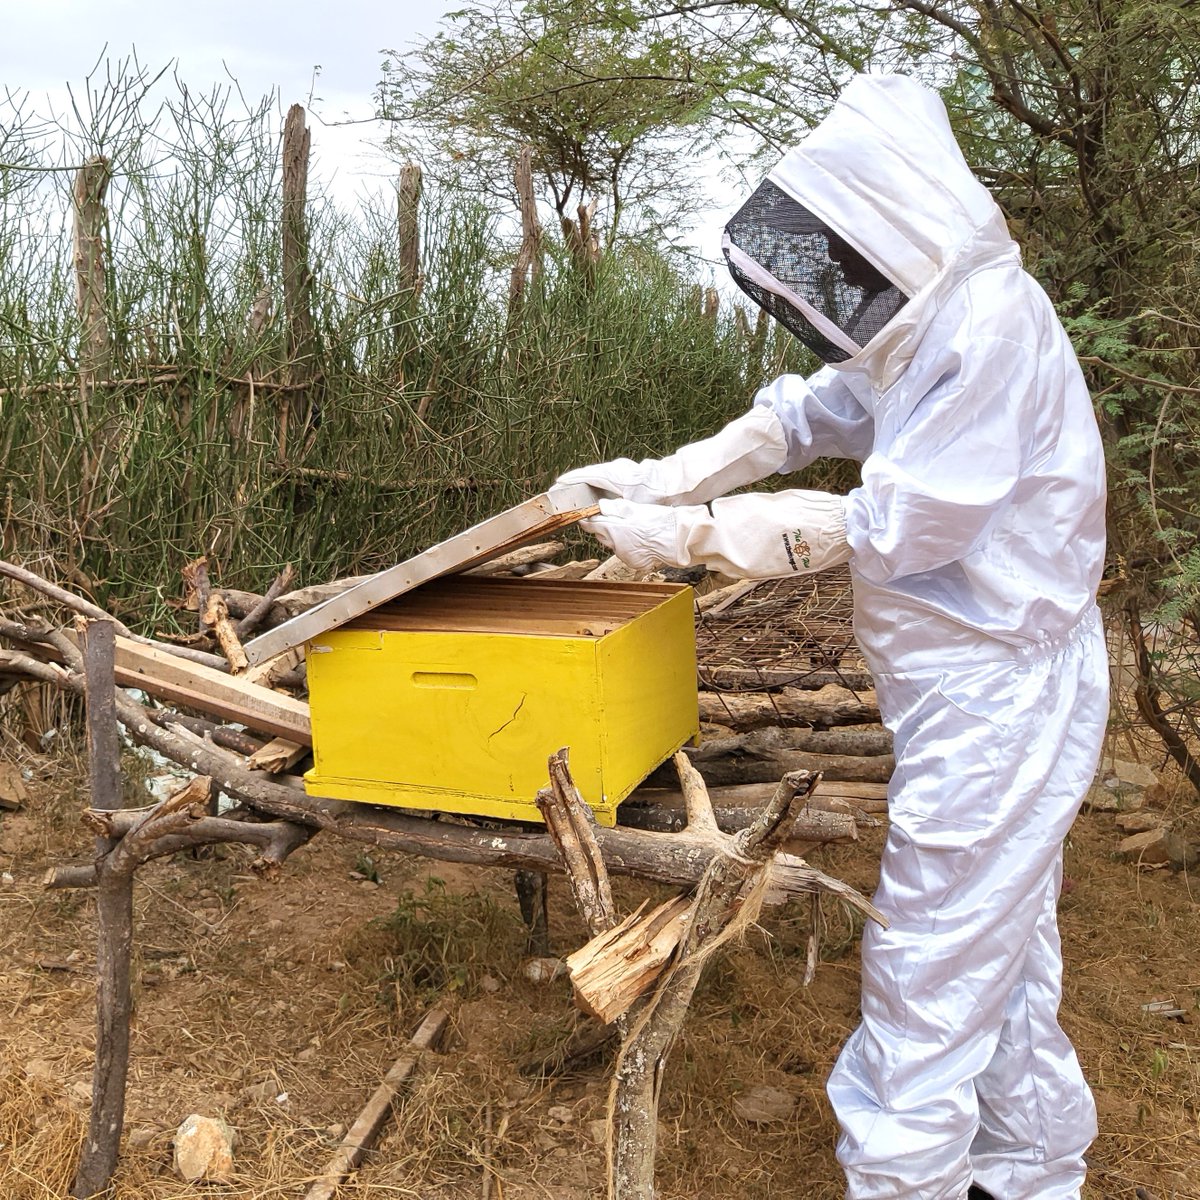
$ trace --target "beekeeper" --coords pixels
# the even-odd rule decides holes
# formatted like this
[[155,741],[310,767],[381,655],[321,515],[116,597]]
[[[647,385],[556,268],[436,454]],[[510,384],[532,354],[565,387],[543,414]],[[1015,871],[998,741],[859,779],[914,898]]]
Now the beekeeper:
[[[726,227],[725,254],[737,284],[828,364],[808,379],[786,374],[761,390],[750,411],[713,436],[661,460],[612,462],[569,472],[561,482],[587,482],[607,496],[588,528],[627,563],[640,568],[702,564],[735,577],[775,578],[851,564],[856,635],[874,676],[883,719],[894,734],[896,765],[889,791],[890,824],[875,901],[890,923],[864,930],[861,1022],[833,1068],[827,1089],[842,1129],[838,1149],[851,1200],[1078,1199],[1096,1111],[1072,1047],[1058,1024],[1062,963],[1056,920],[1063,842],[1097,764],[1107,713],[1107,659],[1095,597],[1104,551],[1105,472],[1093,408],[1073,351],[1045,293],[1023,269],[1000,210],[961,157],[940,98],[905,76],[861,77],[850,83],[824,121],[784,158]],[[861,462],[861,484],[844,496],[809,490],[724,495],[771,473],[795,473],[823,454]]]

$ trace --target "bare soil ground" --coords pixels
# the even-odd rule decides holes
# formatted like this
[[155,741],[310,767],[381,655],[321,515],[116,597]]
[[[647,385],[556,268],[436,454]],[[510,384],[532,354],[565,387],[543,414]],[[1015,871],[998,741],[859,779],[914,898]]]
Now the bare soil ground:
[[[369,1164],[340,1196],[456,1200],[485,1196],[485,1175],[494,1200],[575,1200],[604,1194],[602,1131],[610,1059],[603,1056],[557,1079],[524,1078],[516,1063],[564,1038],[576,1021],[565,979],[535,985],[524,978],[525,942],[509,873],[457,868],[387,853],[366,862],[357,848],[323,836],[294,856],[276,884],[255,879],[240,848],[158,862],[140,872],[137,894],[137,1008],[125,1142],[115,1195],[120,1200],[165,1200],[177,1197],[299,1197],[431,1003],[444,1000],[454,1011],[452,1033],[405,1101]],[[670,1067],[661,1112],[661,1196],[837,1199],[843,1191],[833,1152],[835,1126],[822,1085],[841,1043],[857,1021],[857,928],[842,913],[829,910],[820,971],[812,988],[802,988],[807,911],[768,912],[764,929],[711,964]],[[1200,1199],[1200,884],[1183,873],[1144,871],[1114,858],[1118,835],[1111,814],[1084,813],[1070,838],[1061,921],[1068,967],[1063,1022],[1074,1038],[1101,1109],[1087,1200],[1147,1196],[1160,1200]],[[74,817],[85,802],[79,771],[66,761],[42,763],[25,810],[0,821],[0,1198],[43,1200],[66,1195],[86,1116],[92,1052],[94,905],[87,893],[44,893],[39,882],[48,863],[87,856],[90,840]],[[237,1129],[236,1183],[196,1187],[171,1172],[173,1130],[191,1112],[223,1116]],[[870,892],[882,837],[873,830],[858,845],[822,851],[812,861]],[[551,917],[555,950],[566,954],[585,937],[561,881],[552,882]],[[749,1123],[738,1101],[766,1085],[786,1095],[770,1120]],[[1197,827],[1194,806],[1182,795],[1165,802],[1177,828]],[[1142,1006],[1173,999],[1184,1016],[1163,1018]],[[617,900],[627,910],[647,890],[624,882]]]

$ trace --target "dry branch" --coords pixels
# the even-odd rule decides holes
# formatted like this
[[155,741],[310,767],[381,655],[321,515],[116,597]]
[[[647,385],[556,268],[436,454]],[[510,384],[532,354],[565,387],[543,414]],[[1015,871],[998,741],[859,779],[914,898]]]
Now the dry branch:
[[293,580],[295,572],[291,564],[287,564],[272,582],[267,591],[245,614],[239,621],[236,627],[236,635],[239,640],[244,639],[258,628],[275,602],[286,590]]
[[341,1185],[351,1173],[360,1166],[392,1111],[397,1096],[418,1067],[424,1054],[435,1049],[449,1020],[449,1013],[436,1007],[428,1013],[409,1042],[409,1050],[396,1061],[348,1131],[338,1150],[306,1193],[304,1200],[332,1200]]
[[166,653],[220,670],[227,670],[227,663],[219,656],[178,646],[169,645],[135,634],[120,622],[95,605],[79,596],[56,586],[35,573],[5,560],[0,560],[0,575],[6,576],[42,594],[73,611],[94,619],[109,621],[115,625],[118,633],[130,640]]
[[236,675],[245,671],[248,665],[247,657],[239,639],[237,631],[230,617],[226,603],[219,592],[211,593],[202,613],[202,623],[212,631],[229,664],[232,674]]

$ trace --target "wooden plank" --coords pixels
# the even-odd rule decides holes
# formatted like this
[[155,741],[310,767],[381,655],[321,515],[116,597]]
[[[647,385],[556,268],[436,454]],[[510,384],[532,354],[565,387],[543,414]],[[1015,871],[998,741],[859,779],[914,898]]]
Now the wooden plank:
[[119,635],[116,639],[116,681],[119,686],[139,688],[158,698],[243,724],[247,727],[311,746],[311,734],[308,703],[158,649],[137,643]]
[[250,770],[263,770],[270,774],[276,774],[294,767],[309,751],[309,747],[286,739],[277,737],[248,756],[246,762]]
[[593,491],[587,486],[557,489],[553,501],[548,493],[538,495],[366,580],[251,641],[244,648],[250,664],[256,664],[306,642],[430,580],[485,562],[511,549],[553,533],[598,512]]

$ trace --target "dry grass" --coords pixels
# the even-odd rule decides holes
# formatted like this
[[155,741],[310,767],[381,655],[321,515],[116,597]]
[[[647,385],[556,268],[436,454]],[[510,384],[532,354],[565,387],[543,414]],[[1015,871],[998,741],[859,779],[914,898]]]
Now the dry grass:
[[[138,889],[138,1003],[126,1138],[115,1200],[173,1200],[197,1193],[171,1172],[171,1136],[192,1110],[223,1116],[238,1130],[237,1181],[205,1189],[212,1197],[299,1197],[436,995],[450,1002],[455,1017],[446,1045],[414,1087],[366,1169],[340,1192],[343,1199],[409,1197],[448,1200],[482,1197],[485,1174],[493,1179],[492,1200],[577,1200],[603,1194],[604,1164],[594,1125],[603,1119],[609,1062],[599,1059],[560,1079],[532,1080],[518,1075],[518,1060],[563,1038],[574,1021],[565,982],[531,985],[519,972],[525,946],[508,875],[379,855],[379,885],[357,881],[358,850],[321,838],[298,854],[275,886],[251,877],[242,850],[152,865]],[[807,914],[767,914],[766,927],[710,964],[668,1073],[663,1097],[660,1178],[664,1200],[737,1195],[744,1200],[796,1195],[833,1200],[843,1193],[823,1079],[857,1015],[857,925],[830,911],[822,967],[812,988],[801,988]],[[1132,1198],[1139,1185],[1161,1200],[1200,1198],[1200,1040],[1194,1031],[1200,983],[1195,954],[1200,922],[1190,879],[1165,872],[1139,873],[1111,855],[1118,836],[1109,815],[1081,817],[1068,848],[1069,889],[1061,908],[1069,971],[1064,1015],[1098,1095],[1102,1126],[1085,1200]],[[81,1137],[90,1075],[93,911],[89,897],[43,894],[37,882],[48,859],[84,852],[87,840],[68,818],[78,800],[67,770],[41,783],[26,812],[0,820],[0,864],[16,881],[0,889],[0,1010],[0,1196],[41,1200],[64,1195]],[[821,866],[869,891],[878,849],[876,834],[862,843],[825,852]],[[791,1116],[752,1126],[737,1116],[738,1095],[762,1084],[780,1088],[796,1101]],[[552,886],[552,936],[560,950],[579,944],[584,934],[560,882]],[[1141,1005],[1174,996],[1188,1020],[1153,1017]],[[623,882],[618,903],[628,908],[649,889]],[[1168,801],[1178,822],[1195,821],[1182,796]]]

